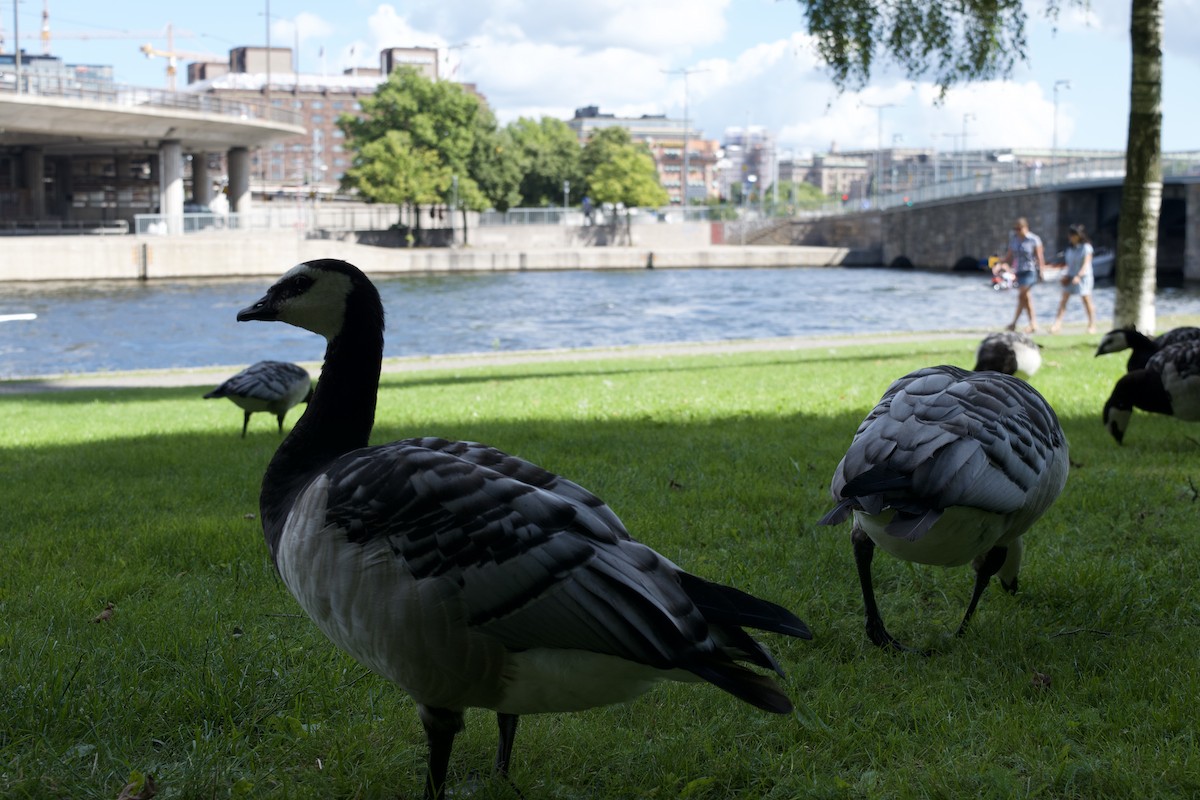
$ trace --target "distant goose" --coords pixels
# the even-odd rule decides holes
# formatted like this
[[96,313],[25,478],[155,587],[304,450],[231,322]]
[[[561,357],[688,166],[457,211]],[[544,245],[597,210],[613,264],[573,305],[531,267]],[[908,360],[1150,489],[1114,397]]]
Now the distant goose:
[[1027,333],[1013,331],[1006,331],[988,334],[978,346],[974,371],[990,370],[1029,379],[1037,372],[1042,363],[1041,348]]
[[1068,475],[1068,444],[1053,409],[1035,389],[1021,379],[991,372],[969,372],[953,366],[936,366],[917,370],[894,382],[861,424],[847,452],[835,470],[830,489],[837,505],[820,520],[820,524],[838,524],[853,515],[851,538],[864,600],[868,638],[879,647],[908,650],[886,631],[875,599],[870,567],[876,545],[900,559],[925,564],[955,567],[972,561],[977,575],[971,600],[956,634],[962,636],[991,577],[997,573],[1005,589],[1015,594],[1023,546],[1021,537],[1059,496]]
[[774,604],[691,575],[631,537],[607,505],[587,490],[533,464],[482,444],[418,437],[370,447],[383,344],[384,314],[377,290],[357,268],[339,260],[303,262],[282,276],[261,300],[238,313],[238,320],[278,320],[322,334],[328,342],[321,379],[305,413],[279,448],[264,476],[260,504],[266,542],[283,583],[332,642],[414,696],[429,746],[425,797],[442,798],[454,736],[463,728],[463,709],[474,706],[496,710],[500,731],[495,771],[506,776],[519,714],[580,710],[633,699],[660,680],[707,681],[761,709],[786,714],[793,705],[773,679],[741,665],[741,661],[783,674],[771,654],[742,629],[748,627],[810,639],[805,623]]
[[204,399],[227,398],[244,410],[242,437],[245,438],[251,413],[266,411],[276,415],[280,434],[287,411],[301,402],[308,400],[311,395],[311,379],[308,372],[296,364],[276,361],[260,361],[248,367],[230,378],[213,390],[204,395]]
[[1155,338],[1151,338],[1131,327],[1114,329],[1104,334],[1097,348],[1096,356],[1117,352],[1128,349],[1133,350],[1127,362],[1127,372],[1145,367],[1150,357],[1160,350],[1168,346],[1189,341],[1200,340],[1200,328],[1185,326],[1171,329]]
[[1185,421],[1200,421],[1200,339],[1193,339],[1167,346],[1152,355],[1143,368],[1129,371],[1118,380],[1103,410],[1103,419],[1106,428],[1118,443],[1122,443],[1135,407],[1148,412],[1163,414]]

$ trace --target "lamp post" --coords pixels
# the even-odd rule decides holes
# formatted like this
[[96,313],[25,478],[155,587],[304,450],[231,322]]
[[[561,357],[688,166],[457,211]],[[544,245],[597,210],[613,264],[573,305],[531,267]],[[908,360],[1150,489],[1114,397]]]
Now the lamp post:
[[1065,79],[1058,79],[1053,85],[1054,112],[1053,119],[1052,149],[1051,154],[1052,160],[1052,164],[1057,164],[1058,138],[1058,124],[1059,116],[1058,112],[1059,104],[1059,88],[1070,89],[1070,81]]
[[569,180],[563,180],[563,225],[567,224],[567,214],[569,203],[569,198],[570,184]]
[[877,206],[882,186],[882,159],[883,137],[883,109],[897,107],[896,104],[881,104],[861,103],[860,105],[864,107],[876,109],[878,113],[877,142],[877,149],[875,159],[875,189],[874,193]]
[[689,181],[690,173],[689,150],[689,132],[688,104],[689,86],[688,77],[694,73],[707,71],[706,69],[683,68],[674,70],[662,70],[667,74],[679,74],[683,76],[684,84],[683,144],[682,181],[681,203],[683,208],[683,220],[687,222],[687,211],[689,203]]
[[976,120],[976,114],[969,112],[963,114],[962,143],[962,178],[967,178],[967,141],[968,137],[967,126],[968,120]]

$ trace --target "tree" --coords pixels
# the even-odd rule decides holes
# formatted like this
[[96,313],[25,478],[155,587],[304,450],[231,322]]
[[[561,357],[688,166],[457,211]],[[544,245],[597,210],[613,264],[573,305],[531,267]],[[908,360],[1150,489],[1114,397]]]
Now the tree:
[[644,147],[630,145],[614,152],[608,160],[598,165],[588,178],[588,185],[593,201],[601,204],[612,203],[614,208],[614,218],[618,208],[623,205],[626,211],[626,239],[632,244],[630,219],[631,209],[640,206],[658,207],[670,201],[667,191],[661,186],[653,159]]
[[[949,4],[933,0],[906,0],[886,4],[871,0],[798,0],[806,16],[809,33],[816,38],[818,54],[825,60],[839,89],[865,85],[878,56],[890,56],[910,78],[931,78],[944,93],[956,83],[1009,75],[1016,61],[1027,61],[1025,33],[1026,19],[1023,0],[995,0]],[[1136,324],[1140,330],[1154,330],[1155,259],[1161,191],[1161,142],[1162,0],[1131,0],[1131,43],[1133,57],[1127,159],[1118,236],[1115,325]],[[1085,6],[1087,0],[1045,0],[1045,14],[1053,21],[1064,3]]]
[[1131,23],[1131,100],[1127,140],[1126,167],[1118,228],[1116,260],[1116,298],[1114,310],[1114,326],[1134,325],[1138,330],[1149,333],[1155,330],[1156,259],[1162,192],[1161,139],[1162,48],[1163,26],[1162,0],[1133,0]]
[[576,135],[566,123],[556,118],[546,117],[537,120],[522,117],[506,127],[517,149],[517,158],[522,175],[519,189],[523,206],[556,206],[562,203],[564,182],[568,182],[576,195],[581,191],[580,148]]
[[441,204],[449,207],[456,204],[463,209],[464,229],[467,209],[481,210],[492,197],[480,184],[501,197],[506,196],[506,175],[512,177],[514,170],[495,163],[496,147],[497,126],[490,110],[478,97],[455,82],[431,80],[412,67],[400,67],[370,97],[362,99],[362,116],[343,115],[337,122],[346,136],[346,149],[355,156],[343,180],[344,187],[356,189],[370,199],[408,205],[419,228],[421,205]]
[[591,177],[600,165],[609,162],[619,153],[633,146],[633,140],[627,128],[616,126],[600,129],[592,134],[584,146],[580,158],[580,167],[588,192],[596,199],[590,183]]

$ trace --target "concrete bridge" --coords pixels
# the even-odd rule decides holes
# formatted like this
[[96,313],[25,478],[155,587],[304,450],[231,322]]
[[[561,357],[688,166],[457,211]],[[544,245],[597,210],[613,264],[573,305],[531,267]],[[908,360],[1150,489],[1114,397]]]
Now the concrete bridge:
[[[858,249],[876,249],[882,265],[910,264],[927,268],[959,268],[1004,253],[1013,219],[1026,216],[1032,230],[1043,238],[1048,258],[1067,246],[1067,225],[1084,223],[1097,247],[1115,248],[1122,191],[1124,163],[1099,166],[1065,165],[1059,175],[1048,171],[1037,184],[1015,186],[976,179],[971,186],[948,187],[936,195],[886,196],[872,209],[852,211],[829,209],[814,217],[787,220],[748,239],[758,244],[833,245]],[[1164,159],[1164,188],[1159,230],[1157,269],[1160,283],[1170,285],[1200,280],[1200,158],[1195,153]]]

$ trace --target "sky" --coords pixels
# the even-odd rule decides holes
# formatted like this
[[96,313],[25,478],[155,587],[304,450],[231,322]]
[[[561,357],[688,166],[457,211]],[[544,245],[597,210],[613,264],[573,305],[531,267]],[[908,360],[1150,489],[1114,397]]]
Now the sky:
[[[839,94],[816,55],[799,3],[793,0],[429,0],[408,3],[373,0],[213,0],[184,4],[131,0],[105,4],[90,0],[0,0],[0,20],[5,52],[11,52],[14,26],[26,51],[40,54],[43,9],[49,9],[52,53],[69,63],[112,65],[118,83],[166,88],[165,59],[145,57],[142,44],[168,50],[167,26],[174,32],[174,51],[225,58],[232,47],[266,45],[278,47],[299,47],[301,72],[335,74],[354,66],[378,66],[380,49],[398,46],[435,46],[442,50],[442,74],[478,86],[502,124],[524,116],[570,118],[576,108],[593,105],[618,116],[665,115],[686,118],[705,138],[721,140],[727,128],[761,125],[775,137],[782,154],[799,155],[897,146],[951,150],[1009,148],[1125,149],[1130,76],[1129,0],[1091,0],[1087,8],[1068,7],[1053,24],[1044,17],[1044,0],[1029,0],[1028,8],[1028,63],[1019,64],[1009,78],[953,88],[940,104],[936,86],[909,80],[885,66],[863,89]],[[1200,151],[1200,104],[1193,100],[1200,82],[1200,0],[1166,0],[1163,148],[1165,152]]]

